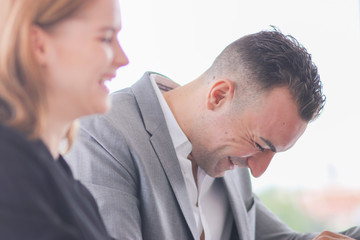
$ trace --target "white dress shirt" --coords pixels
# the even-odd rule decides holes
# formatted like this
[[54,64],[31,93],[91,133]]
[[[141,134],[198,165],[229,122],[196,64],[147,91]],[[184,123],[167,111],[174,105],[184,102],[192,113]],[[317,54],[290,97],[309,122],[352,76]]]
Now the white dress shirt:
[[233,218],[231,214],[226,192],[221,183],[205,173],[201,168],[198,168],[197,177],[198,188],[196,185],[192,171],[192,164],[188,157],[192,150],[192,145],[180,127],[171,111],[156,82],[160,82],[164,88],[164,83],[171,81],[165,77],[157,74],[152,74],[150,77],[155,91],[159,100],[173,143],[182,171],[186,185],[188,194],[196,222],[199,236],[199,238],[203,230],[204,232],[206,240],[226,240],[230,238],[231,230],[233,223]]

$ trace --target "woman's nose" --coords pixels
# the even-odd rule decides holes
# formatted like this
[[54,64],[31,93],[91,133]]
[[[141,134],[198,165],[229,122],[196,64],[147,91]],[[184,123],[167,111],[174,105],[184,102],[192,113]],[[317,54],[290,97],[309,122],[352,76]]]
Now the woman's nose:
[[122,66],[128,65],[129,61],[125,53],[120,45],[120,43],[116,40],[115,42],[114,40],[113,52],[114,50],[114,55],[113,64],[116,68],[116,69]]

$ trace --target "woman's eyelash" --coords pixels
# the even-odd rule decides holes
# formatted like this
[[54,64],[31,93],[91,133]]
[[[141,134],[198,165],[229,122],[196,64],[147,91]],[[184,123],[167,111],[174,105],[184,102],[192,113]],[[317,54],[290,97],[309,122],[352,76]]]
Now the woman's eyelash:
[[103,38],[101,39],[103,42],[110,43],[112,42],[112,38]]

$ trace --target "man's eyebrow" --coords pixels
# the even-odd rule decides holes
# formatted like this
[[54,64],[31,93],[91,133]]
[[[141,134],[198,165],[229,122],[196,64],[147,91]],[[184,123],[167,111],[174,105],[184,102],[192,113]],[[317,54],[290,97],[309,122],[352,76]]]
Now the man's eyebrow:
[[275,147],[270,140],[268,140],[262,137],[260,137],[261,140],[266,143],[272,152],[276,153],[277,151]]

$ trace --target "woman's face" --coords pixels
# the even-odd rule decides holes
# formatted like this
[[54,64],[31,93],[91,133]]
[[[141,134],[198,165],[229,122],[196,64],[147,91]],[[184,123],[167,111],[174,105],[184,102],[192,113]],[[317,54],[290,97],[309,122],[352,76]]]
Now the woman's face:
[[109,91],[104,83],[114,78],[118,68],[127,64],[128,60],[117,39],[117,35],[121,28],[120,10],[118,0],[93,0],[87,2],[75,15],[57,24],[49,30],[45,31],[44,35],[46,35],[41,55],[41,64],[44,70],[46,89],[49,111],[57,112],[62,117],[67,120],[72,120],[81,116],[96,113],[103,113],[109,108],[108,95]]

